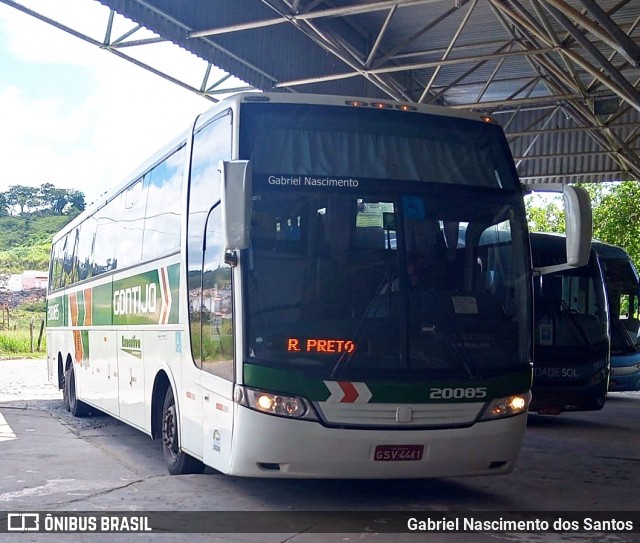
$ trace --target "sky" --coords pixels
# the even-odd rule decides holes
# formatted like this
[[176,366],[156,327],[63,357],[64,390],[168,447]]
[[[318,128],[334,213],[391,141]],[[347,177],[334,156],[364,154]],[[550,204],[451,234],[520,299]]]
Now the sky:
[[[212,102],[111,54],[4,4],[0,4],[0,192],[5,192],[12,185],[38,186],[44,183],[52,183],[59,188],[77,189],[84,192],[87,204],[120,182],[151,155],[184,131],[197,115],[212,106]],[[18,0],[23,4],[98,39],[104,38],[108,10],[93,0]],[[199,69],[201,60],[183,60],[186,53],[171,45],[147,46],[146,60],[152,61],[154,56],[163,55],[165,64],[176,55],[175,63],[178,69]],[[126,30],[131,24],[120,17],[120,27]]]

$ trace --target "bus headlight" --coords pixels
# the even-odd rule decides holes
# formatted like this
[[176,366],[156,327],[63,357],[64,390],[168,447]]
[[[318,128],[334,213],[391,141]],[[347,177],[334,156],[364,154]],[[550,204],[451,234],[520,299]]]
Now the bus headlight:
[[607,368],[605,367],[606,368],[602,368],[591,376],[589,380],[589,384],[593,384],[593,385],[601,383],[607,379],[608,375]]
[[527,411],[531,398],[531,393],[528,392],[523,394],[518,394],[492,400],[486,407],[480,420],[488,420],[508,417],[524,413]]
[[306,400],[300,397],[280,394],[244,387],[237,386],[236,389],[236,399],[241,405],[257,411],[273,415],[285,417],[312,420],[318,420],[314,412]]

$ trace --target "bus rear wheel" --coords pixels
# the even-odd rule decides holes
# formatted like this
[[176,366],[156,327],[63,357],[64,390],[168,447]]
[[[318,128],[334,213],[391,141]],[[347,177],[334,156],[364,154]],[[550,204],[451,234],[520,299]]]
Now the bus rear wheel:
[[162,419],[162,436],[163,454],[168,470],[171,475],[202,473],[205,467],[203,463],[180,450],[179,443],[179,430],[176,407],[173,392],[170,386],[166,393],[163,406]]
[[76,390],[75,375],[73,363],[70,363],[66,369],[64,376],[63,399],[65,405],[74,417],[83,417],[89,415],[89,406],[83,402],[77,399]]

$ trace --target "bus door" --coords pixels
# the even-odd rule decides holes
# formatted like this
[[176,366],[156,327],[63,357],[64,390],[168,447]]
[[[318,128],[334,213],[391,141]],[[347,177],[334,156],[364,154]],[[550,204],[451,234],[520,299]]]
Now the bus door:
[[216,203],[210,211],[206,223],[201,283],[199,332],[200,336],[200,356],[197,362],[201,370],[200,381],[200,394],[202,402],[203,461],[221,471],[226,472],[230,463],[233,422],[234,348],[232,269],[225,261],[220,205]]

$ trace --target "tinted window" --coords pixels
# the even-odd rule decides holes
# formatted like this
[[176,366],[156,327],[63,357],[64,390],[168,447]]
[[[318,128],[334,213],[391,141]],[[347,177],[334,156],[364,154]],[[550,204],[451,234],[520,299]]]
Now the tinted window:
[[56,242],[52,249],[51,258],[52,258],[49,282],[49,291],[52,291],[62,287],[62,277],[63,269],[62,271],[65,244],[66,242],[66,236],[57,242]]
[[115,269],[116,264],[115,257],[115,253],[117,226],[117,216],[115,211],[118,201],[117,197],[94,214],[96,225],[96,234],[94,251],[93,276],[96,276],[111,270]]
[[83,280],[92,276],[93,258],[97,225],[95,218],[91,216],[79,227],[80,232],[77,250],[76,260],[78,280]]
[[183,147],[156,166],[144,178],[144,188],[143,193],[147,193],[147,198],[144,228],[144,241],[142,251],[142,260],[151,259],[161,255],[170,253],[178,250],[180,246],[180,208],[182,184],[182,172],[186,150]]
[[116,267],[120,269],[140,262],[141,258],[146,198],[143,189],[143,180],[139,179],[116,198],[112,203],[116,206],[115,210],[117,219],[116,230],[116,249],[115,253]]

